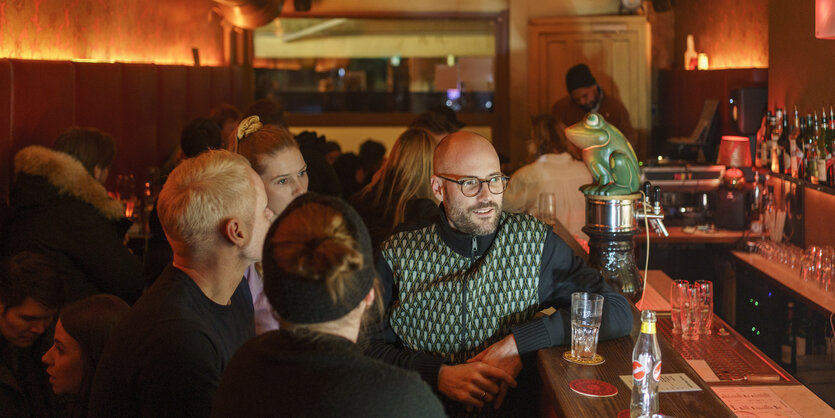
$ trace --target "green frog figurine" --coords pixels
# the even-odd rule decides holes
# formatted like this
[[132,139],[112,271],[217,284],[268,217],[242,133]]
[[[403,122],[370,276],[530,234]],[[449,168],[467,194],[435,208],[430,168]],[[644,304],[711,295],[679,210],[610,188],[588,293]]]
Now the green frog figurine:
[[593,177],[594,183],[581,186],[580,191],[587,195],[614,196],[632,194],[638,192],[640,177],[639,168],[636,155],[630,143],[616,127],[607,123],[601,115],[596,113],[588,113],[584,120],[566,128],[565,132],[568,139],[583,150],[583,160],[588,166]]

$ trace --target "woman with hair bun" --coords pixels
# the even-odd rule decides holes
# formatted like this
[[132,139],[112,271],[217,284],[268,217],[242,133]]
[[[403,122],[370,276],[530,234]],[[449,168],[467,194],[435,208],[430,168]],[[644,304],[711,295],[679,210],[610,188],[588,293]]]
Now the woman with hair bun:
[[[236,151],[247,159],[261,178],[267,192],[268,206],[277,216],[297,197],[307,192],[308,185],[307,166],[297,143],[290,132],[281,127],[261,123],[259,116],[251,116],[241,120],[236,132]],[[273,313],[273,309],[263,292],[263,282],[259,265],[253,264],[245,273],[253,299],[256,334],[261,334],[267,331],[278,329],[279,324]]]
[[114,295],[100,294],[81,299],[64,307],[59,316],[55,329],[53,345],[41,359],[47,366],[47,373],[54,392],[59,395],[70,395],[72,400],[69,417],[86,417],[89,398],[92,382],[99,359],[110,334],[130,308],[124,301]]
[[445,416],[440,402],[417,374],[366,357],[356,343],[365,312],[370,309],[382,309],[375,302],[377,280],[368,233],[357,213],[343,200],[309,193],[293,201],[272,225],[266,239],[263,257],[265,292],[280,316],[281,328],[252,339],[238,350],[227,367],[214,401],[212,416],[295,416],[430,417]]

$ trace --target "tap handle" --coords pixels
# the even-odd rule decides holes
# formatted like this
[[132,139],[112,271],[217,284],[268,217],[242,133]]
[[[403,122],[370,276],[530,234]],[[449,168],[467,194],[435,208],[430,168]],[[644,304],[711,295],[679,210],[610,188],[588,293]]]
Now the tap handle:
[[661,187],[659,186],[655,186],[652,191],[652,196],[651,200],[654,206],[655,205],[660,205],[661,199]]
[[651,188],[651,184],[649,181],[645,181],[642,185],[641,187],[645,196],[645,199],[649,200],[650,198]]

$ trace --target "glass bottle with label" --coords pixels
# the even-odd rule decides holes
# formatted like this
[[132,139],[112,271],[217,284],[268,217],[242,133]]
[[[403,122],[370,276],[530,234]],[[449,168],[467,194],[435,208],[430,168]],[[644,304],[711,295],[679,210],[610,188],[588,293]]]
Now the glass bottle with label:
[[820,133],[820,129],[817,115],[816,113],[813,120],[810,116],[809,118],[813,124],[809,132],[810,136],[805,140],[806,170],[806,180],[814,184],[818,184],[818,172],[817,163],[818,159],[817,150],[817,144]]
[[658,384],[660,380],[662,361],[656,333],[656,315],[654,311],[644,309],[641,314],[641,332],[634,347],[632,357],[632,373],[633,381],[630,411],[630,417],[651,417],[659,411]]
[[769,121],[770,129],[770,140],[769,144],[770,152],[769,154],[770,158],[770,171],[777,173],[782,173],[782,153],[780,149],[780,144],[779,140],[782,132],[782,125],[783,111],[781,108],[777,108],[774,116],[771,117]]
[[803,161],[802,152],[802,138],[801,119],[798,114],[797,108],[795,106],[794,113],[793,127],[789,136],[789,148],[791,157],[790,166],[790,175],[795,178],[802,177],[802,159]]

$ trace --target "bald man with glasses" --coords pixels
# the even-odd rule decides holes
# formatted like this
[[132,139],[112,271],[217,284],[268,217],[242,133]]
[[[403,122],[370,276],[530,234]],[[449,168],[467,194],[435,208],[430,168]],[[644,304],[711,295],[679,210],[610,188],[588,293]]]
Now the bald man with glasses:
[[[438,145],[434,154],[434,175],[431,179],[433,195],[441,202],[441,214],[436,220],[402,227],[381,245],[377,268],[382,284],[386,313],[367,351],[369,355],[420,373],[426,382],[440,393],[450,415],[468,411],[483,413],[490,407],[515,416],[535,415],[538,402],[538,375],[534,364],[537,349],[570,344],[570,297],[573,292],[584,291],[602,294],[605,299],[600,339],[617,338],[628,334],[633,326],[629,303],[593,269],[587,266],[547,225],[528,215],[502,212],[502,198],[509,178],[501,172],[499,158],[491,143],[475,133],[462,131],[447,136]],[[548,306],[558,309],[553,315],[535,318],[535,313]]]

